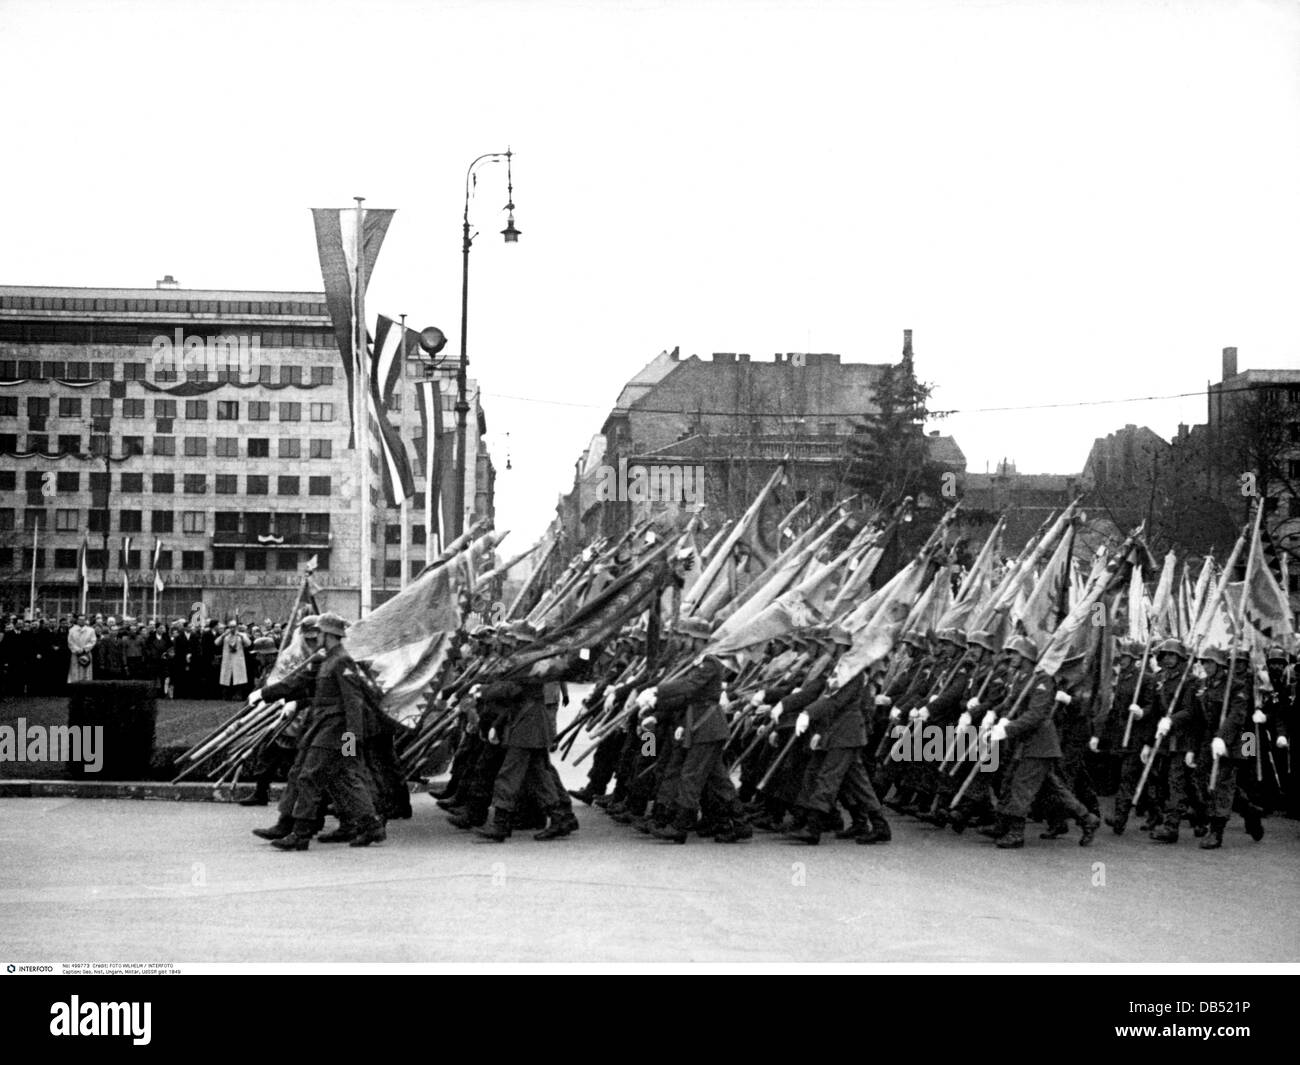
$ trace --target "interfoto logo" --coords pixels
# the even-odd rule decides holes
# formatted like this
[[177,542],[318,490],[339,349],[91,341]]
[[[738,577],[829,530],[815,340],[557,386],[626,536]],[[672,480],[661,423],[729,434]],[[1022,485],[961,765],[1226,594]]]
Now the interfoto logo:
[[637,465],[629,467],[626,459],[621,459],[616,468],[604,464],[598,468],[596,489],[598,501],[660,502],[677,503],[702,503],[704,499],[704,467],[700,465],[692,466],[670,465]]
[[131,1036],[134,1045],[148,1045],[151,1040],[151,1003],[121,1002],[81,1002],[78,995],[72,995],[69,1002],[58,1001],[51,1004],[50,1033],[55,1036]]
[[96,773],[101,770],[103,761],[103,726],[28,726],[25,717],[19,717],[14,725],[0,725],[0,762],[84,762],[87,772]]
[[251,380],[254,354],[260,351],[260,335],[222,335],[206,337],[195,335],[185,336],[182,328],[176,327],[174,336],[160,335],[153,337],[151,363],[155,373],[162,371],[177,373],[201,370],[208,373],[228,372],[236,375],[239,381]]

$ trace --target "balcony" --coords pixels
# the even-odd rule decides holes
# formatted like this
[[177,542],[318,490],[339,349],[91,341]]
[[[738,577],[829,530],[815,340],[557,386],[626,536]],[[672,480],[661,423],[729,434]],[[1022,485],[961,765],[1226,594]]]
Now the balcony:
[[322,550],[331,548],[332,536],[331,532],[313,532],[301,531],[297,533],[259,533],[255,531],[217,531],[212,534],[211,545],[214,549],[308,550]]

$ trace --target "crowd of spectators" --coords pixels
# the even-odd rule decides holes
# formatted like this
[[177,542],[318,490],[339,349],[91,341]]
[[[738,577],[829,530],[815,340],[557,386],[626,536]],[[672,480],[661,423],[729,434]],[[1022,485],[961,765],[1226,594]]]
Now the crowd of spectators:
[[5,617],[0,632],[0,693],[12,697],[66,694],[68,684],[92,680],[146,680],[152,682],[158,695],[166,698],[239,700],[258,684],[275,657],[282,639],[283,625],[267,619],[264,624],[176,619],[170,623],[156,618],[147,621],[96,614],[29,620],[13,615]]

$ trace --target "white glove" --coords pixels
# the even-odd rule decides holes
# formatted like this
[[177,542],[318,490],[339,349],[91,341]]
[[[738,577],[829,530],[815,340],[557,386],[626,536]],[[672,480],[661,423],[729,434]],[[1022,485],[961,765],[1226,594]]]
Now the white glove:
[[637,704],[640,709],[651,709],[656,705],[657,701],[657,686],[643,690],[637,695]]
[[1131,703],[1128,709],[1134,720],[1141,720],[1144,716],[1145,711],[1137,703]]
[[1159,720],[1156,729],[1156,737],[1163,737],[1168,734],[1172,726],[1172,718],[1166,715]]
[[1140,760],[1143,765],[1146,765],[1150,759],[1152,750],[1149,745],[1144,745],[1139,753]]
[[1094,753],[1099,751],[1100,742],[1099,737],[1090,737],[1088,745],[1089,750]]
[[770,746],[774,747],[778,746],[779,741],[779,737],[777,733],[773,732],[770,736],[768,741]]
[[1257,725],[1261,725],[1265,723],[1268,717],[1260,710],[1256,710],[1252,715],[1252,722]]
[[934,694],[929,697],[928,703],[934,703],[939,698],[938,694]]
[[251,691],[248,696],[248,701],[250,705],[254,705],[263,702],[262,693],[262,688],[258,688]]
[[930,714],[928,707],[924,707],[917,711],[916,712],[916,716],[919,721],[923,723],[929,718]]
[[1195,755],[1193,751],[1188,751],[1185,755],[1184,761],[1186,766],[1189,768],[1195,768],[1196,764]]
[[1056,702],[1065,705],[1069,705],[1072,701],[1072,697],[1067,691],[1056,691],[1054,698]]
[[779,702],[773,706],[771,712],[771,720],[777,723],[784,712],[784,707],[783,702]]
[[995,713],[991,710],[986,712],[981,721],[980,728],[982,730],[987,730],[993,726],[997,719]]
[[750,705],[756,707],[762,705],[765,701],[766,692],[763,690],[757,691],[759,692],[754,693],[750,700]]
[[890,710],[889,719],[892,723],[898,721],[901,717],[901,711],[899,707],[895,707]]
[[1211,748],[1213,753],[1216,758],[1222,758],[1227,756],[1227,745],[1221,737],[1215,736],[1211,743]]
[[887,695],[881,694],[875,695],[874,703],[876,707],[887,707],[892,705],[892,700]]
[[641,720],[640,727],[643,732],[652,732],[657,725],[657,719],[653,716],[647,716]]
[[298,709],[298,703],[295,701],[289,701],[284,704],[279,713],[279,720],[284,721],[291,717]]
[[611,712],[615,704],[617,693],[615,689],[611,688],[607,692],[604,699],[604,706],[606,714]]
[[497,730],[493,726],[489,731],[487,739],[489,744],[494,745],[499,745],[499,740]]
[[1289,742],[1287,736],[1278,736],[1276,739],[1276,746],[1280,749],[1287,749],[1289,746]]
[[971,726],[972,722],[972,718],[970,712],[964,712],[959,716],[958,723],[958,728],[963,730]]
[[920,711],[914,708],[908,712],[909,721],[913,721],[919,717]]
[[685,732],[684,726],[678,726],[674,733],[674,738],[678,743],[684,738]]
[[796,720],[795,729],[795,734],[800,736],[804,734],[810,725],[810,718],[806,712],[801,712]]
[[967,710],[972,713],[980,709],[981,704],[978,698],[972,697],[967,703]]
[[820,746],[822,737],[821,734],[815,734],[811,737],[810,744],[810,750],[818,750]]
[[482,684],[474,684],[469,690],[468,695],[472,700],[477,701],[480,697],[482,690]]
[[1000,742],[1006,740],[1006,719],[1001,719],[993,727],[990,734],[991,738],[994,742]]

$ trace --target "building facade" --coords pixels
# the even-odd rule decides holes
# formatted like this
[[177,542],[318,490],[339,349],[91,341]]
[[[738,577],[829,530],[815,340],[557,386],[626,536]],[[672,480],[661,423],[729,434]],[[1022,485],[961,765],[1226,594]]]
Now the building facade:
[[[287,615],[309,559],[315,558],[320,605],[355,618],[360,610],[361,510],[357,453],[349,448],[349,390],[322,292],[182,290],[169,276],[154,289],[0,286],[0,610],[25,611],[34,567],[37,605],[46,615],[73,612],[79,604],[78,552],[84,539],[89,545],[90,611],[121,612],[124,573],[129,583],[128,614],[154,615],[153,551],[160,544],[158,616],[185,616],[200,602],[209,615],[250,620]],[[376,445],[370,442],[372,579],[377,603],[387,574],[385,518]],[[419,433],[414,381],[449,371],[412,359],[392,414],[409,442]],[[491,513],[491,465],[478,432],[472,432],[467,497]],[[424,565],[423,498],[408,507],[412,572]],[[471,417],[484,424],[476,401]]]

